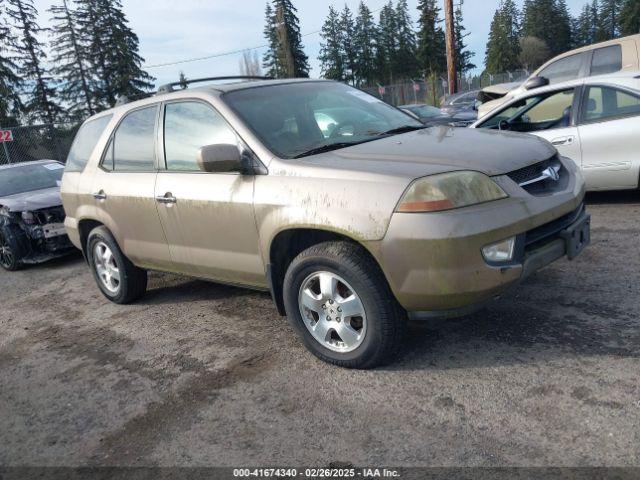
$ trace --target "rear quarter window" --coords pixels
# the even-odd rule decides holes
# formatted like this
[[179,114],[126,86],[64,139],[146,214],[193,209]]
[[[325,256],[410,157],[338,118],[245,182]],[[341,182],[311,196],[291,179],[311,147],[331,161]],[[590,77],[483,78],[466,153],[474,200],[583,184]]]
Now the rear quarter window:
[[622,70],[622,48],[620,44],[602,48],[594,50],[593,55],[590,74],[593,76],[616,72]]
[[75,138],[67,158],[65,171],[70,172],[79,172],[83,171],[96,145],[111,119],[113,115],[107,115],[84,123],[79,130]]

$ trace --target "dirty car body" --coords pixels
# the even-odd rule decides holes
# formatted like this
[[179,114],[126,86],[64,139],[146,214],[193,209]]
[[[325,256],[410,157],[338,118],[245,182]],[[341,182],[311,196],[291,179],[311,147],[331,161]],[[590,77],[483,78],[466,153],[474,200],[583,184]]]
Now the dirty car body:
[[[75,144],[86,142],[82,161],[65,173],[62,190],[67,217],[65,223],[72,242],[85,253],[103,294],[121,304],[139,297],[146,287],[146,269],[162,270],[270,291],[282,315],[286,313],[307,347],[321,359],[347,367],[369,368],[384,362],[396,351],[406,317],[461,312],[482,304],[557,258],[576,256],[588,242],[589,219],[583,208],[584,183],[574,164],[561,157],[547,141],[525,135],[440,127],[429,128],[366,93],[335,82],[306,80],[237,82],[163,94],[107,111],[89,120],[82,128]],[[136,153],[126,149],[131,130],[135,132]],[[134,286],[121,279],[123,270],[138,283]],[[538,178],[551,167],[553,178]],[[144,160],[132,167],[131,158],[136,156]],[[138,152],[146,141],[147,152]]]
[[0,265],[9,270],[14,270],[25,264],[40,263],[73,251],[73,246],[69,240],[64,227],[64,211],[60,194],[60,186],[64,165],[56,161],[48,160],[29,162],[0,166],[0,240],[2,244],[0,255]]

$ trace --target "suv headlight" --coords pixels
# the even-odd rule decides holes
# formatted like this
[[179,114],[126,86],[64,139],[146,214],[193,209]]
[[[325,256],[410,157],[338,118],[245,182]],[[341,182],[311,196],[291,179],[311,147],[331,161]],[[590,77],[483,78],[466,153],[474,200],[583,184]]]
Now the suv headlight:
[[505,198],[509,196],[493,180],[486,175],[476,171],[458,171],[425,177],[415,180],[407,189],[397,206],[395,211],[404,213],[433,212],[454,209]]

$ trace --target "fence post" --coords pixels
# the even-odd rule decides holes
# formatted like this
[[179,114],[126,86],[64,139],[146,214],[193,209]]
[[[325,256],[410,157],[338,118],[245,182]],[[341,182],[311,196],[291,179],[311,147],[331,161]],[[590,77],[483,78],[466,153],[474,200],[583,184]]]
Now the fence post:
[[62,157],[58,137],[55,130],[55,124],[50,124],[49,127],[49,134],[54,145],[55,152],[58,158],[55,160],[57,160],[63,163],[66,163],[66,157],[64,160]]
[[[9,163],[10,165],[11,161],[8,149],[6,142],[2,142],[3,146],[3,148],[8,165]],[[0,125],[0,130],[2,130],[2,128]]]

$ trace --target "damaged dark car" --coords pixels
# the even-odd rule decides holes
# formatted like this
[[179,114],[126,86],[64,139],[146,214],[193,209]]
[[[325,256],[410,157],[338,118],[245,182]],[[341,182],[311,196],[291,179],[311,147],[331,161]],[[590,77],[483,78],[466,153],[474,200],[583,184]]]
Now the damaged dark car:
[[60,196],[60,184],[65,165],[51,159],[31,162],[0,166],[0,267],[10,271],[15,271],[27,264],[40,263],[74,251],[64,228],[65,215]]

